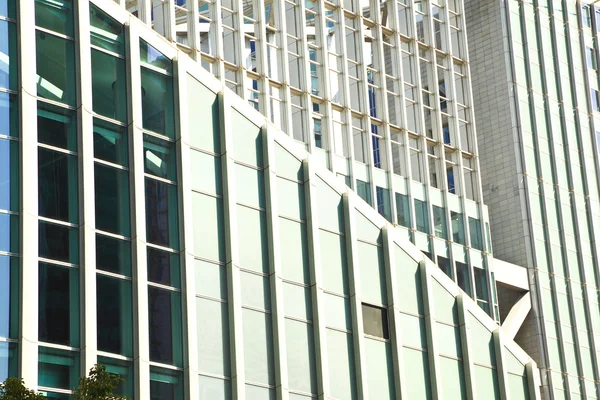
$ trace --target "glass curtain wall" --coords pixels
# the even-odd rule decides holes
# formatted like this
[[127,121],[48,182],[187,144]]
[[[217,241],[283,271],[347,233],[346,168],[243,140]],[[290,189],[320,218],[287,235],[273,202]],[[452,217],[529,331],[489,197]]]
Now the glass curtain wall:
[[108,371],[122,376],[126,381],[116,391],[123,396],[133,397],[133,355],[131,237],[129,149],[127,102],[127,87],[125,65],[125,35],[123,26],[90,3],[90,27],[93,111],[97,116],[93,119],[96,249],[96,267],[97,345],[100,362],[107,366]]
[[37,0],[35,4],[36,40],[37,104],[38,148],[39,279],[39,311],[38,324],[39,354],[38,383],[40,388],[50,396],[60,398],[77,384],[79,373],[80,322],[79,317],[79,226],[78,175],[76,98],[74,20],[73,1],[52,2]]
[[[182,388],[182,330],[181,292],[177,187],[178,183],[175,138],[174,105],[173,88],[174,82],[172,61],[146,42],[140,40],[142,116],[145,188],[147,260],[150,360],[152,365],[151,372],[151,397],[158,399],[174,400],[181,398]],[[175,370],[161,368],[160,364],[177,368]]]
[[0,380],[2,381],[8,376],[15,376],[17,371],[18,306],[19,268],[19,211],[20,207],[19,196],[19,176],[18,161],[19,143],[18,100],[17,83],[18,79],[16,1],[12,0],[0,0],[0,7],[0,294]]

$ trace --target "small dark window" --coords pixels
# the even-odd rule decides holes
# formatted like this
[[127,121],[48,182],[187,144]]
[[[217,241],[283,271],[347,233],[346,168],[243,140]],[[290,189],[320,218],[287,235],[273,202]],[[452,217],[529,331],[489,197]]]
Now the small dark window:
[[363,323],[363,327],[365,334],[385,339],[389,339],[389,332],[387,315],[387,311],[386,309],[362,303]]

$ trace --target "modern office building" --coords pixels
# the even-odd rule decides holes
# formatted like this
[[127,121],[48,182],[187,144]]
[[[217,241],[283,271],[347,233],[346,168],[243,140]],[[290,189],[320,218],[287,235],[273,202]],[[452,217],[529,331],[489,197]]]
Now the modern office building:
[[599,244],[600,220],[598,150],[600,129],[598,63],[598,36],[600,10],[588,1],[484,1],[467,0],[465,4],[473,87],[473,98],[477,120],[484,199],[490,208],[490,223],[495,256],[527,268],[532,301],[532,312],[516,339],[537,362],[542,372],[543,397],[549,399],[598,399],[600,344],[600,312],[598,297],[600,262]]
[[513,341],[512,327],[499,326],[485,205],[482,201],[461,2],[305,3],[198,2],[198,7],[167,1],[112,2],[108,1],[0,0],[0,378],[20,376],[28,386],[53,398],[66,400],[79,377],[98,361],[126,379],[119,392],[138,400],[223,399],[539,399],[539,374],[536,362]]

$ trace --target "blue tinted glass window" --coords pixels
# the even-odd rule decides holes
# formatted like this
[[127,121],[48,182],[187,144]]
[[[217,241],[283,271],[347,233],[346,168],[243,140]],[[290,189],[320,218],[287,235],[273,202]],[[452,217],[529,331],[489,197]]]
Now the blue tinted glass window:
[[17,377],[18,371],[18,353],[16,344],[4,342],[0,342],[0,381],[4,381],[9,377]]
[[[0,337],[7,338],[17,338],[18,332],[18,313],[19,301],[18,297],[19,283],[18,258],[0,255]],[[2,358],[0,355],[0,377],[2,374]],[[0,347],[0,354],[2,350]]]
[[18,211],[19,207],[19,195],[18,152],[18,144],[17,142],[4,139],[0,139],[0,210]]
[[3,88],[17,90],[17,67],[18,63],[17,52],[16,23],[0,20],[0,55],[2,55],[2,59],[0,59],[0,88]]
[[0,92],[0,135],[10,136],[15,137],[19,137],[18,126],[18,120],[19,116],[18,111],[18,102],[16,96],[5,92]]
[[15,215],[3,213],[0,212],[0,251],[10,252],[15,253],[19,253],[19,217]]

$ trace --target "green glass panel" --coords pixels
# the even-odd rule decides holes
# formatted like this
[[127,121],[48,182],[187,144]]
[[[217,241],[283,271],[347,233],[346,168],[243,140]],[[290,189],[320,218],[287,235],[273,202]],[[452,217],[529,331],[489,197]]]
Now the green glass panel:
[[12,343],[4,342],[0,342],[0,381],[4,382],[8,377],[17,377],[18,371],[18,349],[16,344]]
[[177,164],[175,146],[173,142],[166,141],[149,135],[144,135],[144,171],[149,174],[174,181],[177,180],[176,172]]
[[167,183],[155,180],[150,178],[146,178],[145,183],[146,225],[146,240],[150,243],[157,245],[178,249],[179,244],[178,229],[177,194],[177,187]]
[[46,263],[39,263],[39,308],[38,331],[40,341],[45,342],[65,345],[73,347],[79,347],[79,272],[77,268],[64,267]]
[[96,163],[94,167],[95,205],[95,213],[96,229],[128,237],[131,235],[130,222],[129,172]]
[[346,237],[323,230],[319,230],[319,234],[321,257],[321,265],[323,280],[323,288],[330,291],[341,294],[349,295],[349,278],[346,257]]
[[133,388],[134,384],[133,365],[131,362],[102,356],[98,356],[98,363],[105,366],[107,371],[112,374],[120,376],[123,380],[113,391],[116,394],[130,398],[133,398]]
[[469,217],[469,225],[471,244],[472,247],[479,250],[483,250],[483,245],[482,232],[481,221],[473,218]]
[[447,231],[446,216],[444,208],[433,205],[432,210],[433,208],[433,212],[434,226],[435,236],[444,239],[448,239]]
[[371,191],[370,186],[368,182],[364,182],[360,180],[357,180],[357,186],[356,190],[358,195],[366,202],[370,205],[372,205],[371,198]]
[[278,209],[279,215],[291,218],[297,220],[305,220],[306,218],[304,189],[304,185],[287,179],[278,177],[276,183],[278,203]]
[[5,17],[12,18],[16,18],[16,1],[14,0],[0,0],[0,16]]
[[174,101],[173,92],[173,78],[145,68],[141,68],[141,81],[143,129],[164,135],[174,139],[174,110],[173,105]]
[[200,257],[210,260],[224,262],[226,257],[225,248],[225,230],[222,199],[217,198],[194,192],[192,192],[192,196],[194,240],[194,255]]
[[[19,326],[19,279],[18,258],[0,255],[0,337],[5,338],[17,338]],[[0,376],[2,376],[2,366],[0,360]],[[0,355],[2,352],[2,348],[0,348]]]
[[415,210],[416,226],[417,230],[424,233],[429,234],[429,219],[427,207],[427,203],[418,199],[414,199]]
[[[451,400],[466,400],[467,398],[465,385],[464,372],[462,360],[457,360],[440,356],[439,361],[441,376],[437,379],[440,379],[441,387],[446,399]],[[493,398],[491,395],[489,398]]]
[[226,300],[227,298],[227,284],[226,267],[218,264],[196,259],[194,260],[195,270],[195,285],[196,294],[207,296],[212,298]]
[[306,393],[317,394],[317,381],[313,326],[307,323],[285,318],[285,331],[287,351],[287,366],[289,378],[289,385],[290,389]]
[[391,400],[396,398],[395,394],[393,365],[391,343],[372,339],[366,337],[364,342],[366,358],[366,367],[369,397],[374,399],[383,400]]
[[258,208],[265,208],[264,179],[263,172],[240,164],[235,164],[235,177],[234,181],[236,186],[236,202]]
[[76,79],[74,56],[74,42],[54,36],[48,33],[40,31],[36,31],[36,41],[37,89],[38,96],[59,102],[74,106],[76,101],[75,91]]
[[[0,88],[17,90],[18,72],[17,41],[16,23],[0,20],[0,54],[2,54],[3,58],[0,62]],[[0,16],[2,11],[2,7],[0,4]]]
[[127,276],[131,276],[131,242],[124,240],[117,239],[112,237],[96,234],[96,268],[102,270]]
[[127,121],[127,86],[126,77],[125,60],[102,52],[97,50],[92,49],[91,53],[92,65],[92,87],[93,111],[103,116],[123,122]]
[[123,56],[125,52],[124,37],[124,26],[112,18],[98,8],[91,4],[90,5],[90,22],[91,44]]
[[17,100],[17,96],[4,92],[0,92],[0,135],[3,135],[15,137],[19,137],[19,104]]
[[0,251],[16,253],[20,253],[19,244],[19,217],[15,215],[3,213],[0,213]]
[[271,307],[270,286],[269,278],[261,275],[241,270],[240,275],[241,297],[242,305],[257,309],[270,311]]
[[455,212],[451,212],[451,216],[452,234],[453,236],[452,240],[457,243],[465,245],[465,236],[464,223],[463,214]]
[[308,240],[306,228],[306,224],[301,223],[284,218],[279,218],[279,231],[280,247],[282,270],[282,276],[286,279],[307,284],[310,284],[310,274],[308,254]]
[[396,208],[398,224],[405,227],[410,228],[411,224],[411,220],[409,204],[409,200],[408,196],[402,194],[396,193]]
[[157,283],[178,288],[180,287],[180,276],[179,255],[177,254],[164,251],[148,247],[147,253],[148,279],[151,282]]
[[389,194],[389,190],[380,187],[376,187],[377,210],[386,220],[391,221],[391,207]]
[[263,152],[261,136],[261,129],[235,109],[231,109],[231,130],[233,134],[234,146],[234,159],[243,163],[261,168],[263,165]]
[[79,367],[79,353],[77,352],[43,347],[39,347],[38,378],[38,385],[43,387],[65,389],[69,390],[77,386],[80,372]]
[[450,260],[447,258],[442,257],[438,256],[437,259],[437,264],[440,269],[451,279],[453,279],[453,272],[451,267]]
[[156,362],[178,366],[182,366],[182,339],[181,298],[180,293],[154,287],[150,286],[148,291],[149,332],[150,354],[150,360]]
[[159,367],[150,367],[150,400],[179,400],[184,398],[183,389],[183,380],[181,372],[158,368]]
[[129,155],[128,150],[128,133],[126,128],[111,124],[102,120],[94,118],[94,157],[106,161],[120,165],[124,167],[129,167],[128,159]]
[[172,73],[172,61],[167,57],[155,48],[143,40],[140,40],[140,60],[142,64],[150,65],[158,69],[163,70],[167,73]]
[[488,288],[487,279],[487,275],[485,270],[475,267],[474,268],[474,276],[475,282],[476,296],[478,300],[482,300],[486,302],[489,301]]
[[310,288],[289,282],[283,282],[283,300],[285,315],[288,316],[303,320],[312,320],[312,300]]
[[238,248],[240,263],[240,267],[258,272],[269,273],[268,256],[268,241],[266,215],[265,211],[259,211],[245,206],[237,205],[238,233],[239,237],[245,239],[238,241]]
[[190,178],[191,182],[191,189],[209,194],[218,195],[222,194],[221,158],[202,152],[190,149],[191,171],[201,171],[201,173],[193,173]]
[[131,281],[105,276],[98,273],[96,290],[97,296],[97,342],[98,350],[118,354],[129,357],[133,356],[132,295],[132,285]]
[[376,304],[387,304],[387,299],[385,277],[385,270],[383,258],[383,249],[378,246],[358,241],[356,246],[357,251],[361,284],[360,283],[361,297],[364,301]]
[[39,196],[38,205],[39,209],[38,211],[39,215],[45,217],[73,223],[78,223],[78,184],[77,157],[64,153],[39,147],[38,154],[38,188]]
[[79,229],[41,221],[39,223],[39,241],[38,248],[40,257],[76,264],[78,264],[79,256],[79,242],[78,244]]
[[330,329],[326,329],[327,335],[327,343],[329,371],[329,379],[331,394],[333,398],[353,400],[358,398],[356,386],[356,377],[354,365],[354,353],[352,335],[347,333]]
[[38,100],[38,116],[37,120],[38,126],[38,142],[76,152],[77,150],[77,128],[75,112],[64,108],[55,106]]
[[35,0],[35,21],[37,26],[45,28],[58,33],[73,37],[74,35],[73,8],[73,2],[70,0]]

